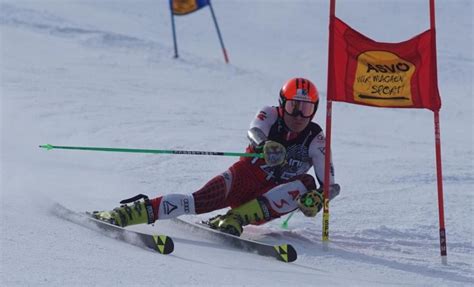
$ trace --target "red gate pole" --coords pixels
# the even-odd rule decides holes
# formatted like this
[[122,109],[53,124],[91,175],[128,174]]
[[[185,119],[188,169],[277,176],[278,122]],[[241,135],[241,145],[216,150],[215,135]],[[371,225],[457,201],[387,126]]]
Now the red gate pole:
[[443,188],[442,169],[441,160],[441,144],[440,135],[439,112],[435,110],[434,114],[435,136],[436,165],[437,169],[437,179],[438,199],[439,221],[440,248],[441,259],[443,264],[447,264],[447,249],[446,236],[444,216],[444,211]]
[[[441,137],[440,132],[439,109],[434,112],[435,140],[436,165],[437,173],[437,182],[438,200],[439,222],[440,250],[441,258],[443,264],[447,264],[447,247],[444,214],[443,186],[442,170],[441,151]],[[435,16],[435,0],[430,0],[430,28],[432,32],[432,54],[434,66],[432,70],[433,72],[433,76],[437,78],[437,67],[436,44]],[[432,89],[434,87],[429,87]]]
[[322,235],[322,239],[323,243],[327,243],[329,240],[329,197],[330,175],[331,168],[330,164],[331,150],[330,146],[331,144],[332,111],[332,100],[330,96],[332,92],[332,84],[334,73],[333,60],[333,41],[334,37],[333,35],[334,29],[332,20],[335,15],[335,4],[336,0],[330,0],[329,34],[328,57],[327,103],[326,116],[326,132],[325,155],[325,165],[324,184],[323,188],[324,192],[323,219],[322,228],[323,226]]

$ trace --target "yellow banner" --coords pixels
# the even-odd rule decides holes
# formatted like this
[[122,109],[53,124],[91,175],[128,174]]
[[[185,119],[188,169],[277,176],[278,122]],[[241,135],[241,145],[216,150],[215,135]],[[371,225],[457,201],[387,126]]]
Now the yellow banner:
[[413,101],[411,91],[411,80],[415,70],[415,65],[399,57],[393,53],[385,51],[367,51],[357,56],[357,65],[353,87],[353,93],[354,101],[377,106],[388,107],[413,106]]

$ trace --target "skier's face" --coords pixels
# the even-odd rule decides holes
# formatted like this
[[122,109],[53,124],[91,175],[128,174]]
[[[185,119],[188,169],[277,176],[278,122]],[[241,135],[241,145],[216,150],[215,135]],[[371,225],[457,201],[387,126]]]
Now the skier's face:
[[309,102],[305,102],[293,100],[285,101],[284,110],[284,115],[283,117],[286,125],[291,131],[296,132],[300,132],[304,130],[311,120],[314,115],[315,109],[315,104]]
[[311,118],[305,118],[300,116],[302,115],[291,116],[287,114],[286,113],[283,117],[286,125],[292,132],[300,132],[304,130],[311,120]]

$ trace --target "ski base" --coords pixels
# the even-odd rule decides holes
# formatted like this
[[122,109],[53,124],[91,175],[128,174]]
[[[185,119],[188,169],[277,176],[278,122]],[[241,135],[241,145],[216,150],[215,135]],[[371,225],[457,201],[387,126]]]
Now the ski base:
[[221,232],[217,230],[210,228],[207,224],[203,223],[197,223],[189,222],[178,218],[174,220],[176,222],[190,226],[195,229],[200,231],[204,231],[216,236],[220,239],[229,244],[233,246],[250,252],[254,252],[260,255],[273,257],[278,260],[289,263],[295,261],[297,258],[297,253],[294,247],[289,244],[273,245],[253,240],[246,239],[233,235]]

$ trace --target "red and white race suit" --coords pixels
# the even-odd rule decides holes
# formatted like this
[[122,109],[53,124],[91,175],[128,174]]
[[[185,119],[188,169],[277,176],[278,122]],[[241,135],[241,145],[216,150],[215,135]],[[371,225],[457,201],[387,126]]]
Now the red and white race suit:
[[[242,158],[221,174],[213,178],[200,189],[191,195],[183,195],[179,194],[167,195],[152,200],[152,204],[158,207],[157,218],[162,219],[171,218],[184,214],[201,214],[227,207],[236,207],[256,198],[263,199],[268,206],[271,218],[276,218],[297,209],[296,198],[310,190],[316,189],[315,179],[307,173],[311,167],[314,167],[315,174],[320,185],[324,184],[325,139],[322,129],[318,124],[311,122],[302,132],[296,133],[289,131],[282,118],[280,108],[267,106],[260,110],[250,125],[250,129],[257,128],[261,130],[268,139],[282,144],[287,149],[286,163],[280,166],[272,167],[268,166],[263,158]],[[334,184],[334,170],[331,162],[330,184]],[[248,145],[246,152],[256,152],[253,146]]]

